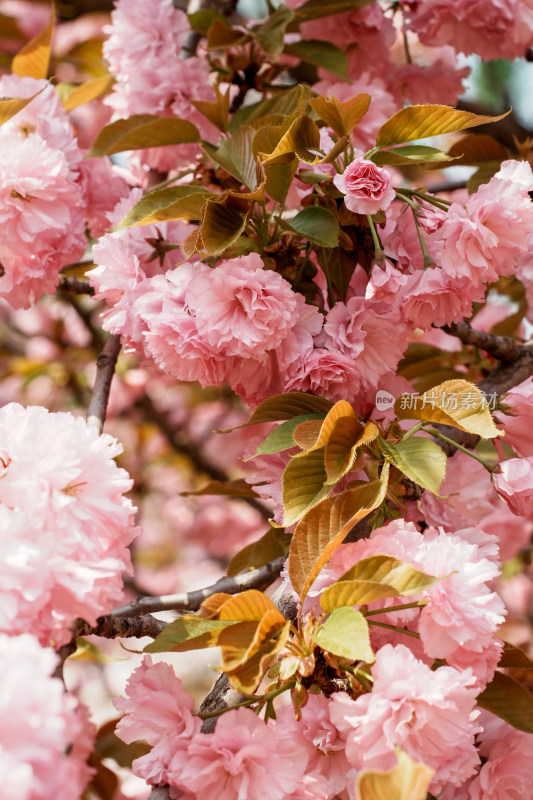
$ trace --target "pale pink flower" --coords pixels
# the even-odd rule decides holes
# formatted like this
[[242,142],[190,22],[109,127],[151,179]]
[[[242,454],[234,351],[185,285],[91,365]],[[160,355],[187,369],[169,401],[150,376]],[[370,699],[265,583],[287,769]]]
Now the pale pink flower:
[[181,736],[189,737],[198,732],[201,726],[201,720],[191,714],[194,703],[193,698],[183,691],[181,682],[170,665],[163,662],[154,664],[150,656],[145,656],[141,664],[132,674],[125,688],[126,697],[115,698],[114,703],[116,709],[125,713],[115,728],[118,736],[128,744],[139,739],[143,739],[153,746],[167,738],[174,739]]
[[518,516],[529,517],[533,511],[533,457],[513,458],[500,462],[501,472],[493,475],[493,484],[495,489],[508,505],[511,511]]
[[113,170],[110,159],[105,157],[82,160],[80,166],[81,178],[85,193],[85,215],[91,236],[95,239],[99,238],[110,226],[110,215],[120,200],[128,194],[129,188],[125,180]]
[[504,412],[496,412],[494,416],[497,422],[499,422],[505,432],[505,443],[512,447],[518,456],[525,457],[533,456],[533,378],[530,377],[509,391],[503,399],[503,404],[511,407]]
[[436,770],[431,789],[436,794],[447,780],[458,786],[473,773],[479,761],[473,738],[480,728],[474,723],[479,713],[474,710],[476,691],[472,688],[474,682],[470,669],[461,673],[450,667],[442,667],[433,671],[426,665],[416,659],[406,647],[386,645],[378,651],[372,670],[374,681],[372,691],[359,697],[354,701],[344,692],[332,695],[331,719],[347,738],[346,753],[349,761],[358,769],[389,770],[396,765],[395,747],[399,747],[414,759]]
[[58,646],[71,639],[70,626],[79,616],[94,625],[98,616],[108,612],[123,596],[122,573],[132,571],[128,546],[136,532],[133,526],[133,506],[123,495],[132,487],[127,472],[117,467],[113,459],[122,449],[116,440],[106,434],[99,436],[95,428],[67,413],[51,414],[43,408],[10,404],[0,409],[0,547],[3,553],[0,604],[0,630],[15,634],[30,628],[44,645],[52,641]]
[[386,210],[391,204],[395,197],[395,190],[391,183],[392,177],[389,171],[385,168],[376,166],[373,162],[364,158],[362,152],[355,152],[353,161],[348,165],[342,175],[337,174],[333,180],[336,187],[345,195],[344,200],[345,204],[350,211],[359,214],[373,214],[380,210]]
[[[395,260],[395,267],[405,273],[411,273],[424,269],[424,257],[419,236],[412,209],[403,203],[395,202],[389,208],[385,224],[380,230],[380,237],[385,255]],[[415,216],[422,235],[427,239],[425,243],[430,256],[436,264],[440,263],[442,248],[442,243],[434,237],[426,237],[426,234],[433,233],[439,229],[446,218],[443,212],[420,205]]]
[[340,350],[321,347],[314,349],[307,359],[295,369],[294,373],[288,377],[285,387],[286,392],[294,391],[309,392],[325,397],[335,402],[341,399],[352,400],[357,396],[361,383],[359,371],[351,358],[345,355]]
[[469,197],[464,207],[455,202],[449,209],[447,217],[439,231],[428,238],[442,241],[444,245],[440,263],[445,272],[456,279],[463,278],[477,285],[496,281],[499,276],[512,274],[516,269],[519,257],[523,257],[528,252],[533,235],[533,206],[528,193],[533,187],[533,174],[527,162],[505,161],[496,175]]
[[94,742],[94,727],[89,723],[87,713],[72,694],[67,694],[60,679],[51,676],[57,662],[57,655],[50,649],[43,649],[31,634],[10,637],[0,634],[0,677],[2,688],[0,699],[0,773],[2,777],[1,797],[25,800],[81,800],[84,789],[93,771],[86,763]]
[[493,800],[519,800],[528,796],[533,779],[533,735],[515,729],[502,720],[484,711],[480,720],[483,726],[483,731],[480,735],[480,751],[485,760],[478,774],[469,785],[469,800],[484,800],[489,797]]
[[390,88],[401,101],[408,101],[412,104],[438,104],[455,105],[463,91],[463,81],[469,74],[469,68],[458,63],[457,56],[453,47],[449,46],[423,48],[419,45],[415,51],[415,59],[410,63],[405,63],[397,66],[392,70],[389,84]]
[[407,345],[407,327],[399,317],[399,313],[391,313],[382,303],[360,297],[351,297],[346,304],[338,301],[328,313],[324,325],[324,331],[327,336],[327,345],[332,349],[337,348],[342,353],[353,360],[360,375],[362,385],[367,389],[375,389],[381,378],[395,370]]
[[210,734],[199,733],[193,736],[186,749],[177,751],[172,760],[169,772],[169,780],[172,785],[205,800],[283,800],[295,790],[301,781],[307,764],[307,753],[297,743],[293,743],[279,730],[267,725],[250,710],[241,708],[224,714],[218,721],[214,733]]
[[293,318],[297,305],[295,295],[289,283],[276,272],[264,270],[262,261],[258,254],[253,253],[248,256],[222,262],[213,270],[203,270],[195,275],[185,295],[185,302],[191,314],[195,317],[198,333],[209,348],[226,356],[252,357],[262,360],[266,352],[278,347],[293,326]]
[[517,45],[515,40],[519,16],[520,0],[418,0],[414,3],[404,2],[407,12],[407,23],[410,29],[416,32],[422,43],[433,46],[451,44],[457,50],[466,54],[475,53],[488,60],[496,58],[513,58],[524,55],[524,44]]
[[409,275],[399,300],[403,318],[415,327],[427,329],[433,325],[440,326],[462,319],[471,315],[472,301],[482,301],[484,294],[484,288],[472,281],[466,279],[460,280],[454,279],[439,266]]

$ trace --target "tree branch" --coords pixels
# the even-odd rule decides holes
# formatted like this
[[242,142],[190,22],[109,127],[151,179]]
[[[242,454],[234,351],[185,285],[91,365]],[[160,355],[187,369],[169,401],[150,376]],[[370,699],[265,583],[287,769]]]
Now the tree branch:
[[89,281],[70,276],[60,275],[59,285],[58,288],[64,291],[76,294],[87,294],[93,296],[95,293],[94,287],[89,283]]
[[97,373],[90,403],[87,412],[87,420],[88,424],[96,427],[99,433],[101,433],[106,416],[107,407],[111,385],[119,352],[121,347],[120,335],[115,334],[111,334],[106,341],[102,351],[97,360]]
[[[143,411],[146,419],[156,424],[172,448],[186,456],[197,470],[204,473],[213,479],[225,483],[231,480],[226,472],[208,461],[197,447],[193,445],[174,427],[170,423],[166,416],[158,410],[148,396],[144,395],[137,404]],[[261,503],[253,497],[236,498],[247,503],[260,512],[264,519],[268,520],[272,513]]]
[[156,618],[148,614],[145,614],[133,617],[129,616],[122,617],[110,615],[98,618],[96,626],[92,626],[84,620],[78,620],[74,632],[75,636],[82,636],[95,635],[110,639],[119,637],[139,638],[148,637],[155,638],[166,626],[168,622]]
[[197,611],[205,599],[217,593],[222,592],[233,595],[246,590],[253,589],[261,590],[267,587],[279,576],[285,560],[285,556],[280,556],[264,565],[245,574],[234,576],[224,576],[215,583],[205,588],[184,593],[154,597],[140,597],[130,603],[111,612],[111,617],[134,617],[145,613],[168,610],[181,611]]
[[524,346],[520,344],[510,337],[504,336],[499,336],[477,330],[471,327],[469,323],[465,322],[459,322],[441,327],[444,332],[460,339],[464,344],[478,347],[484,350],[495,358],[503,361],[514,362],[519,359],[524,350]]

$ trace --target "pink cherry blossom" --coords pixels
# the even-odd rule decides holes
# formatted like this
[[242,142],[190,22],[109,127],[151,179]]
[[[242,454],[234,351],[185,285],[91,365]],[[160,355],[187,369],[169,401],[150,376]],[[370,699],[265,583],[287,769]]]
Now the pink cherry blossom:
[[467,279],[459,280],[453,278],[440,267],[436,267],[409,275],[400,297],[401,308],[404,319],[415,327],[427,329],[433,325],[441,326],[471,315],[472,301],[481,301],[484,296],[484,288]]
[[520,0],[417,0],[416,3],[405,2],[408,26],[415,31],[422,42],[431,46],[449,44],[465,54],[476,53],[485,59],[504,58],[513,58],[524,55],[523,43],[517,44]]
[[2,576],[0,598],[0,630],[13,634],[31,629],[43,644],[61,645],[71,638],[70,627],[78,616],[95,625],[97,617],[109,611],[123,597],[122,573],[132,570],[128,546],[136,532],[132,525],[134,508],[122,495],[132,487],[126,471],[118,468],[112,458],[123,450],[116,440],[106,434],[101,436],[82,419],[67,413],[51,414],[43,408],[10,404],[0,409],[0,547],[2,551]]
[[489,797],[493,800],[507,800],[528,796],[533,778],[533,737],[528,733],[516,729],[487,712],[482,712],[481,722],[484,729],[480,736],[480,751],[486,760],[478,774],[469,785],[468,800],[484,800]]
[[497,492],[505,501],[513,513],[519,516],[529,517],[533,511],[533,457],[513,458],[500,462],[501,472],[493,476],[493,485]]
[[529,378],[507,392],[502,402],[509,407],[505,412],[496,412],[494,416],[505,432],[505,443],[512,447],[518,456],[527,457],[533,456],[533,378]]
[[391,183],[392,176],[387,169],[376,166],[373,162],[364,158],[360,151],[341,175],[336,175],[333,180],[337,188],[345,195],[344,201],[348,209],[355,213],[362,214],[373,214],[380,210],[386,210],[395,198],[395,190]]
[[311,392],[335,401],[342,399],[354,399],[359,391],[361,380],[358,370],[352,359],[345,355],[339,349],[331,349],[327,348],[315,348],[306,360],[296,368],[292,375],[290,375],[285,386],[285,391]]
[[389,770],[396,765],[395,747],[400,747],[414,759],[428,765],[436,771],[431,787],[434,794],[448,781],[458,786],[472,775],[479,761],[473,738],[479,729],[475,722],[479,712],[474,710],[476,694],[471,670],[460,672],[450,667],[442,667],[433,671],[419,660],[403,645],[386,645],[378,651],[372,671],[374,681],[372,691],[353,700],[343,691],[332,696],[331,720],[347,738],[346,753],[349,762],[359,769]]
[[60,679],[52,677],[58,657],[52,650],[42,648],[33,636],[25,634],[9,637],[0,633],[0,678],[2,686],[0,701],[0,773],[2,777],[1,796],[27,800],[79,800],[92,773],[86,762],[93,747],[94,729],[88,720],[88,714],[72,694],[67,694]]
[[293,743],[279,731],[267,725],[250,710],[241,708],[225,714],[218,719],[214,734],[199,733],[193,736],[186,749],[178,750],[172,760],[169,772],[169,783],[199,799],[210,800],[282,800],[293,792],[301,782],[307,762],[307,754],[297,743]]

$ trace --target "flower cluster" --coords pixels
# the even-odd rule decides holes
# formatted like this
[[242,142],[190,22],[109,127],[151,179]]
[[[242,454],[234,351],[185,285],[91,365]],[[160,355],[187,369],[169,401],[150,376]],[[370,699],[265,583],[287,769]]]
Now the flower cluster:
[[0,631],[14,635],[31,629],[42,644],[58,646],[72,639],[71,625],[79,616],[92,624],[122,598],[122,573],[131,571],[130,555],[127,547],[135,534],[132,504],[123,496],[132,486],[125,470],[118,468],[113,459],[123,448],[108,434],[100,435],[82,419],[63,412],[52,414],[39,407],[24,408],[14,403],[0,408],[0,545],[2,552],[2,583],[0,593]]

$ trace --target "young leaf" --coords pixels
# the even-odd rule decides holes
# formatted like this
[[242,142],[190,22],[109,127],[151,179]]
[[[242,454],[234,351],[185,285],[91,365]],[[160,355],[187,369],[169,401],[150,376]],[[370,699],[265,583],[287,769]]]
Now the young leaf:
[[44,30],[25,44],[22,48],[13,58],[11,68],[13,74],[23,77],[30,77],[38,79],[42,79],[47,77],[51,53],[51,46],[56,18],[54,5],[52,5],[51,13],[49,21]]
[[427,163],[433,163],[442,164],[442,162],[450,162],[456,160],[454,156],[445,153],[435,148],[421,145],[409,145],[411,146],[399,147],[389,150],[379,150],[370,157],[373,162],[379,166],[388,165],[402,166],[403,165],[413,165]]
[[236,624],[232,621],[222,621],[191,616],[183,616],[165,626],[156,639],[144,648],[144,652],[154,653],[176,651],[181,652],[215,646],[217,645],[220,632],[229,626]]
[[[318,150],[320,146],[320,135],[318,127],[314,121],[303,113],[295,119],[287,130],[281,137],[273,150],[269,152],[260,151],[259,155],[264,161],[265,165],[279,163],[288,163],[295,154],[300,161],[312,164],[317,162],[321,157],[311,150]],[[260,131],[254,140],[254,147],[264,146],[266,133],[259,137]],[[274,127],[268,135],[276,138],[278,131]],[[266,128],[261,130],[270,130]]]
[[[239,427],[246,427],[267,422],[273,422],[287,420],[300,415],[311,414],[326,415],[333,405],[332,401],[316,396],[298,392],[293,392],[274,396],[262,402],[254,411],[248,421]],[[221,432],[228,432],[235,429],[229,429]]]
[[404,752],[397,748],[398,765],[389,771],[364,770],[358,773],[356,790],[357,800],[426,800],[427,795],[435,770],[421,763],[415,762]]
[[195,142],[199,141],[200,135],[196,126],[186,120],[173,117],[164,117],[147,114],[138,114],[125,119],[120,119],[105,126],[100,132],[93,144],[89,153],[90,157],[109,155],[124,151]]
[[407,106],[396,113],[380,128],[377,138],[377,146],[381,147],[415,140],[466,129],[479,125],[497,121],[505,117],[509,112],[493,117],[481,115],[459,110],[445,105],[427,104]]
[[202,147],[209,157],[225,169],[234,177],[253,191],[258,187],[256,164],[256,159],[252,150],[252,142],[257,132],[250,126],[242,126],[234,136],[222,140],[218,149],[208,144]]
[[395,467],[420,486],[438,495],[442,481],[446,475],[447,457],[441,447],[432,440],[420,437],[412,437],[393,446],[380,439],[380,445],[383,452],[391,461]]
[[383,555],[376,555],[362,560],[349,570],[335,583],[330,586],[322,593],[320,602],[324,611],[328,612],[335,608],[345,605],[359,605],[371,602],[386,597],[408,596],[417,594],[437,582],[439,579],[422,572],[408,564],[392,557]]
[[295,428],[293,436],[295,443],[303,450],[309,450],[313,449],[320,435],[323,424],[323,418],[316,420],[309,420],[302,422]]
[[[221,645],[223,660],[223,670],[228,675],[231,685],[235,690],[251,696],[259,685],[266,671],[285,646],[289,633],[291,623],[288,619],[281,628],[275,628],[269,636],[265,635],[265,630],[256,624],[255,638],[245,651],[246,641],[243,637],[239,643],[235,635],[222,638]],[[235,634],[240,627],[242,634],[246,634],[244,628],[254,623],[238,623],[234,626]]]
[[357,418],[346,416],[337,421],[326,445],[325,456],[325,463],[328,483],[336,484],[349,472],[353,465],[357,456],[357,450],[362,446],[374,440],[378,435],[378,427],[371,421],[364,426]]
[[290,161],[284,164],[271,164],[267,165],[263,164],[261,166],[265,181],[265,191],[272,199],[281,204],[284,203],[293,179],[299,164],[298,158],[293,157]]
[[309,449],[316,449],[325,446],[329,440],[336,424],[339,420],[345,417],[355,418],[355,413],[351,405],[347,401],[341,400],[336,403],[327,414],[318,430],[318,436]]
[[338,47],[332,43],[324,40],[302,40],[302,41],[286,45],[283,52],[288,55],[296,57],[303,61],[314,64],[327,70],[334,75],[346,81],[349,81],[348,70],[348,57],[346,53]]
[[44,88],[27,98],[6,98],[0,99],[0,125],[2,125],[24,108],[36,97],[43,91]]
[[408,395],[409,401],[407,408],[402,395],[395,403],[395,412],[399,418],[415,419],[452,426],[487,439],[503,435],[496,427],[484,396],[474,384],[462,379],[456,379],[443,382],[429,390],[419,397]]
[[208,254],[213,255],[221,253],[236,241],[245,228],[247,217],[231,197],[225,197],[221,200],[209,201],[204,207],[201,226],[201,235],[204,248]]
[[335,655],[354,661],[363,661],[367,663],[373,663],[375,656],[370,644],[368,625],[363,615],[355,609],[347,607],[342,607],[334,610],[325,622],[318,630],[313,640],[323,649]]
[[285,5],[280,5],[269,17],[265,22],[253,29],[254,35],[263,52],[271,56],[277,56],[283,51],[285,30],[294,17],[294,12]]
[[348,100],[342,102],[335,97],[327,98],[321,95],[310,100],[310,105],[318,116],[340,137],[350,134],[368,110],[371,100],[370,94],[361,93]]
[[233,576],[251,569],[256,569],[266,564],[270,561],[280,556],[284,556],[288,553],[290,542],[290,536],[283,531],[275,528],[271,528],[258,540],[248,545],[242,549],[231,559],[227,569],[227,575]]
[[518,730],[533,733],[533,697],[529,691],[515,679],[504,673],[496,671],[492,680],[481,694],[477,698],[478,705],[499,717]]
[[65,110],[69,111],[81,105],[92,101],[109,93],[114,83],[115,78],[111,75],[106,75],[88,80],[72,89],[64,100],[62,100],[62,104]]
[[314,506],[330,493],[332,486],[325,486],[327,478],[324,463],[324,447],[301,454],[291,459],[284,471],[282,479],[284,516],[283,521],[284,526],[289,526],[298,520]]
[[225,134],[228,129],[228,118],[229,112],[230,92],[229,87],[223,95],[217,86],[214,87],[217,98],[215,102],[201,101],[192,100],[191,103],[201,113],[214,125],[220,129]]
[[242,31],[234,29],[228,25],[228,22],[217,17],[213,21],[210,26],[207,36],[207,42],[206,46],[207,50],[215,50],[224,49],[244,44],[250,41],[251,37],[246,33]]
[[260,455],[275,453],[280,452],[295,447],[296,443],[293,434],[295,428],[305,421],[317,421],[324,418],[317,414],[299,415],[298,416],[284,422],[272,430],[266,438],[258,447],[253,457]]
[[522,649],[508,642],[504,642],[504,646],[498,667],[508,669],[512,668],[527,669],[533,669],[533,662]]
[[479,165],[487,162],[499,164],[507,158],[507,153],[501,144],[490,135],[482,134],[470,134],[453,143],[448,152],[448,155],[454,157],[456,165]]
[[299,23],[349,11],[366,5],[373,0],[327,0],[327,3],[322,0],[307,0],[296,12],[294,21]]
[[193,30],[198,32],[205,36],[207,36],[210,27],[215,19],[217,19],[228,27],[230,27],[230,24],[226,17],[218,11],[212,8],[210,8],[188,14],[190,25]]
[[222,620],[253,621],[259,621],[268,613],[272,613],[279,624],[285,623],[285,619],[271,599],[267,597],[264,593],[257,590],[247,590],[231,597],[221,606],[218,612],[218,619]]
[[379,479],[354,489],[348,490],[323,501],[309,512],[298,524],[291,540],[288,565],[290,578],[295,590],[303,600],[312,584],[335,550],[355,524],[366,517],[383,502],[387,490],[389,474],[389,461],[384,465]]
[[303,209],[292,218],[290,222],[290,228],[310,241],[325,247],[334,247],[338,245],[339,229],[337,218],[328,210],[319,206],[311,206]]
[[186,185],[188,186],[172,186],[150,192],[143,197],[126,215],[114,229],[121,230],[126,228],[173,220],[201,220],[203,208],[207,201],[218,196],[200,187]]

